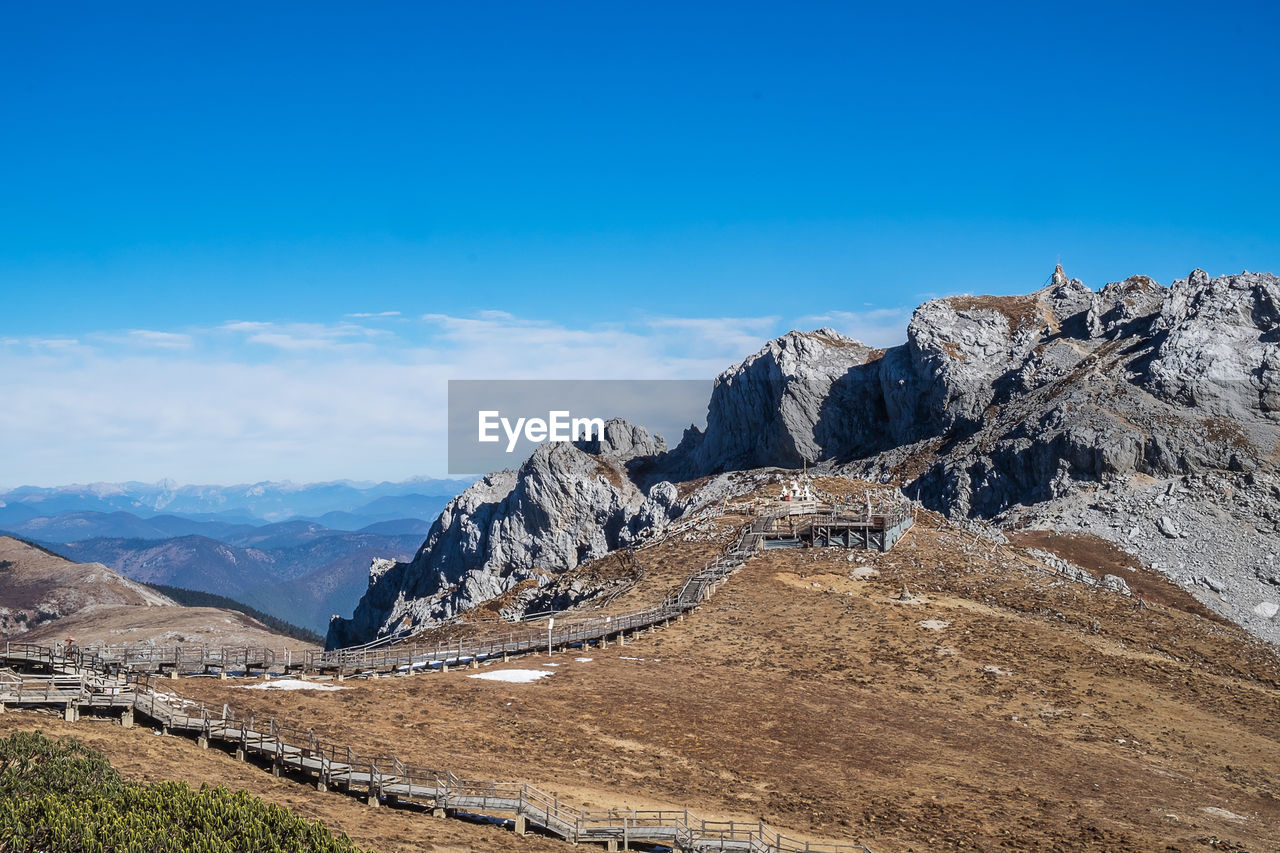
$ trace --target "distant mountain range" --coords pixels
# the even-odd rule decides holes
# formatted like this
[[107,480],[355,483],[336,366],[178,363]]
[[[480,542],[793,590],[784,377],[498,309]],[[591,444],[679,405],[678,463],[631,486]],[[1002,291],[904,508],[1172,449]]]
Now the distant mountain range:
[[368,483],[351,481],[305,484],[286,482],[265,482],[229,486],[207,485],[180,485],[168,480],[150,484],[135,482],[42,487],[24,486],[0,493],[0,523],[8,527],[17,522],[75,512],[93,511],[103,513],[122,511],[145,517],[163,514],[201,521],[218,521],[236,523],[273,522],[299,518],[314,520],[336,529],[355,530],[373,523],[407,517],[431,520],[438,512],[442,499],[452,498],[469,484],[469,480],[414,478],[399,482]]
[[367,582],[370,563],[376,557],[408,560],[416,553],[438,512],[467,482],[420,478],[398,483],[365,484],[349,482],[315,484],[269,483],[235,486],[179,486],[169,482],[78,485],[50,488],[24,487],[0,493],[0,530],[35,542],[76,562],[100,562],[134,580],[226,596],[292,623],[324,633],[332,613],[350,613]]
[[164,538],[99,537],[60,542],[41,538],[40,545],[75,562],[101,562],[133,580],[223,595],[292,623],[323,633],[332,614],[350,612],[367,582],[370,563],[376,557],[406,559],[415,554],[423,539],[421,532],[396,535],[334,531],[306,522],[288,522],[235,532],[228,541],[194,534]]
[[[284,547],[341,532],[368,533],[389,536],[406,535],[423,536],[430,526],[429,520],[416,517],[377,521],[358,529],[327,525],[315,520],[298,519],[270,524],[216,521],[199,521],[172,515],[162,515],[146,518],[122,511],[109,512],[79,511],[0,524],[6,530],[25,539],[64,543],[96,539],[162,540],[187,536],[199,536],[242,547]],[[443,497],[423,500],[422,507],[433,518],[447,502]]]
[[248,610],[236,603],[181,590],[156,590],[128,579],[100,565],[72,563],[32,543],[0,535],[0,637],[13,641],[27,641],[52,645],[72,636],[80,643],[208,644],[233,646],[260,645],[301,649],[315,640],[293,627]]

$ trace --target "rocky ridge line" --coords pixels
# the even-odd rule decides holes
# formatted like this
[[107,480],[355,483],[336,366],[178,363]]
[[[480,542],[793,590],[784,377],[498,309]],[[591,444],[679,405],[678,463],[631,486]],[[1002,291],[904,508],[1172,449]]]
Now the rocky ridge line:
[[724,493],[727,481],[717,477],[682,501],[672,483],[769,466],[819,465],[825,470],[902,486],[910,496],[954,519],[1093,532],[1127,548],[1189,590],[1203,603],[1272,642],[1280,642],[1280,625],[1268,606],[1280,600],[1280,558],[1271,543],[1280,529],[1280,395],[1280,278],[1257,272],[1211,278],[1200,270],[1166,288],[1140,275],[1095,291],[1057,270],[1049,286],[1022,297],[959,296],[928,301],[913,312],[905,344],[885,350],[870,348],[829,329],[783,335],[719,377],[711,395],[705,432],[691,429],[669,453],[639,428],[612,422],[613,439],[596,448],[542,448],[518,471],[490,475],[449,505],[414,561],[377,573],[353,621],[335,620],[329,642],[353,640],[447,617],[542,572],[553,574],[632,542],[644,527],[659,525]]

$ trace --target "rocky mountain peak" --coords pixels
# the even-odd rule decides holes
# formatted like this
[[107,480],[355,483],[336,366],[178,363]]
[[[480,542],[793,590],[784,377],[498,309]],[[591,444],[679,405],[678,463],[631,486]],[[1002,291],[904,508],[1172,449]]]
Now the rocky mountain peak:
[[682,458],[683,472],[692,476],[778,464],[793,468],[822,458],[827,446],[842,440],[854,447],[879,443],[880,434],[859,436],[843,432],[836,421],[841,404],[854,404],[863,394],[862,384],[877,382],[875,368],[869,368],[883,353],[826,327],[809,332],[792,331],[765,344],[759,351],[717,377],[708,409],[706,433],[685,437],[676,453]]
[[[1253,607],[1280,574],[1255,574],[1253,567],[1277,563],[1269,539],[1280,532],[1280,480],[1274,448],[1280,445],[1280,278],[1257,272],[1211,278],[1199,269],[1167,289],[1146,276],[1132,276],[1095,292],[1057,268],[1048,287],[1020,296],[956,296],[926,301],[912,314],[905,343],[885,350],[870,348],[831,329],[783,334],[719,376],[711,393],[705,431],[690,429],[671,453],[638,427],[613,422],[594,446],[541,448],[517,471],[490,475],[449,504],[412,564],[399,564],[373,581],[353,620],[335,622],[330,640],[365,639],[403,620],[422,625],[499,594],[521,580],[554,574],[634,541],[643,528],[661,526],[701,499],[697,493],[681,501],[671,483],[757,468],[822,465],[859,478],[897,483],[925,505],[947,514],[1012,524],[1081,525],[1104,537],[1148,544],[1175,578],[1262,635],[1280,640],[1280,631]],[[1170,515],[1184,489],[1203,511]],[[1204,555],[1212,552],[1222,566],[1208,571]],[[1218,541],[1229,528],[1229,553]]]
[[1068,280],[1061,263],[1057,263],[1051,278],[1052,286],[1057,287],[1065,284]]
[[673,485],[659,481],[643,490],[626,469],[628,460],[662,453],[666,447],[645,430],[620,420],[608,421],[603,437],[586,448],[566,443],[543,444],[517,469],[488,474],[448,504],[431,528],[421,549],[410,563],[376,562],[371,568],[369,587],[350,619],[335,618],[330,624],[329,646],[348,645],[410,627],[433,624],[501,594],[527,580],[545,584],[555,575],[637,541],[642,532],[663,526],[683,510]]
[[1248,273],[1211,279],[1201,270],[1196,270],[1186,279],[1176,281],[1168,291],[1152,329],[1159,337],[1143,385],[1164,399],[1227,418],[1245,420],[1280,409],[1277,385],[1280,381],[1280,346],[1280,280],[1275,275]]
[[587,453],[597,456],[607,457],[614,461],[624,463],[639,457],[649,457],[665,453],[667,449],[665,441],[661,436],[651,435],[648,430],[641,426],[631,424],[623,419],[614,418],[606,421],[602,436],[598,438],[576,442],[575,446]]

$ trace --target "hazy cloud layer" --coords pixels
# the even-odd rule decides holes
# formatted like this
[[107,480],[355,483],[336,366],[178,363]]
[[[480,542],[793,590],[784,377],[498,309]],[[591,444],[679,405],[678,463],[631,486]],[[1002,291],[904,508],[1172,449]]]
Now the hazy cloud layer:
[[78,337],[8,338],[0,341],[0,445],[4,450],[0,486],[170,477],[183,482],[229,482],[281,479],[312,481],[344,477],[393,480],[445,472],[445,382],[451,378],[711,378],[789,328],[828,325],[874,345],[890,345],[905,338],[906,310],[875,310],[785,321],[780,317],[644,318],[624,323],[575,327],[490,311],[467,317],[434,314],[406,318],[391,310],[350,315],[332,323],[233,322],[207,328],[107,331]]

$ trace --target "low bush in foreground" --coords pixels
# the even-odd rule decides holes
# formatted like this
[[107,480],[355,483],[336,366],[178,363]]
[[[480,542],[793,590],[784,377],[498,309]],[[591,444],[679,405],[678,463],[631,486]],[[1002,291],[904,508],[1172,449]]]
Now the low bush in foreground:
[[358,853],[358,848],[344,835],[335,836],[320,823],[314,823],[243,792],[206,786],[195,792],[184,783],[168,782],[146,785],[124,781],[103,755],[72,739],[49,740],[41,732],[17,732],[0,741],[0,853],[278,853]]

